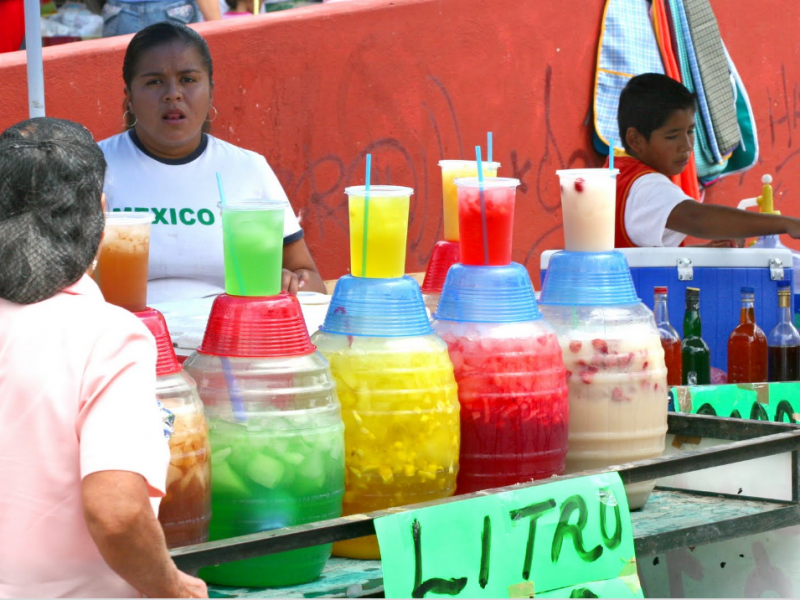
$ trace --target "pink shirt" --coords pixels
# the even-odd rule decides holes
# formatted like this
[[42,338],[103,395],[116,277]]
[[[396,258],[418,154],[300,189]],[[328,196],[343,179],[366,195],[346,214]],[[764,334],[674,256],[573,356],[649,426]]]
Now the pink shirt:
[[0,299],[0,597],[57,597],[61,596],[102,597],[137,596],[137,592],[107,566],[86,529],[81,498],[81,479],[92,473],[109,470],[122,470],[142,474],[149,484],[151,498],[164,496],[169,452],[155,398],[155,343],[147,328],[133,314],[105,302],[96,284],[86,275],[74,285],[46,301],[23,306]]

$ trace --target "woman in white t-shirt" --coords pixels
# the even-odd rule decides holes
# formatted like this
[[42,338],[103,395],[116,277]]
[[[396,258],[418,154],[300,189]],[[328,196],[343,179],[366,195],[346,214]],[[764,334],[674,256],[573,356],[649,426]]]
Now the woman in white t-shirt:
[[221,173],[227,200],[261,198],[279,199],[287,202],[284,232],[283,289],[295,294],[300,289],[325,293],[325,287],[303,238],[303,233],[280,183],[263,156],[228,143],[206,133],[204,129],[217,115],[212,103],[213,79],[212,59],[206,42],[197,32],[183,25],[161,22],[143,29],[129,43],[124,60],[125,106],[124,120],[127,131],[100,142],[108,164],[104,188],[111,210],[153,212],[155,216],[151,236],[148,301],[152,303],[212,296],[224,292],[224,267],[221,223],[217,206],[219,199],[215,173]]

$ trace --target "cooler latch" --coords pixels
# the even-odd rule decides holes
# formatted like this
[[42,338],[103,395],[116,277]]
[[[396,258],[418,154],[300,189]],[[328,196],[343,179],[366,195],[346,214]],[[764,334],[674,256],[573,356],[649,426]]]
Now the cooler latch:
[[769,258],[770,277],[772,281],[784,280],[784,267],[781,259],[775,258]]
[[693,270],[692,263],[691,259],[687,258],[678,258],[677,261],[678,278],[682,281],[689,281],[693,280]]

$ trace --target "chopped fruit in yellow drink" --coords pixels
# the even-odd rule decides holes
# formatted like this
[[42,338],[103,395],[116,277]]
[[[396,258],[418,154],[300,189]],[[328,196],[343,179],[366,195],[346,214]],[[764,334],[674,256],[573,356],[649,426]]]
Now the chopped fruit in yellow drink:
[[[314,342],[330,362],[342,408],[345,425],[345,494],[343,505],[343,515],[361,513],[444,498],[453,494],[457,475],[460,438],[459,406],[453,368],[445,344],[436,336],[400,338],[348,338],[324,333],[315,335]],[[374,536],[334,544],[334,554],[356,558],[378,558],[379,552]]]

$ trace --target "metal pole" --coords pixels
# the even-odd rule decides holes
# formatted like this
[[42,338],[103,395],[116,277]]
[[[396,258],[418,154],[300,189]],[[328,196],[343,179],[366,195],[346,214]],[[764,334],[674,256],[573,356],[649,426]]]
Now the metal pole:
[[43,72],[42,41],[40,15],[40,0],[25,0],[24,9],[26,36],[26,54],[28,89],[29,113],[30,118],[45,116],[45,102]]

